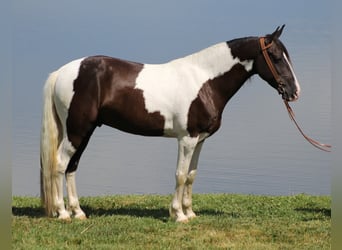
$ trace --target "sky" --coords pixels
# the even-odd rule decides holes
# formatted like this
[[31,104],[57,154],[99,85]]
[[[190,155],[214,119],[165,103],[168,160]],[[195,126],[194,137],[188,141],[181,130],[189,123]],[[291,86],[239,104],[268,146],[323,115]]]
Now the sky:
[[[74,59],[90,55],[103,54],[140,62],[155,63],[160,63],[189,54],[219,42],[250,35],[263,35],[271,32],[279,25],[286,24],[284,42],[296,38],[296,43],[300,43],[306,39],[295,32],[302,29],[317,29],[320,33],[321,23],[329,21],[329,5],[321,1],[286,1],[245,1],[151,1],[101,1],[43,1],[36,1],[13,1],[12,47],[13,79],[13,108],[15,112],[22,112],[26,113],[39,110],[41,105],[41,99],[37,92],[41,92],[42,86],[49,72]],[[16,101],[29,99],[31,104],[23,106],[21,102]],[[297,47],[290,42],[290,52]],[[324,35],[328,32],[322,31]]]
[[[231,1],[150,1],[103,1],[70,1],[62,0],[57,2],[37,0],[31,1],[20,1],[10,1],[12,10],[1,14],[5,24],[11,19],[11,25],[4,28],[12,27],[12,51],[14,71],[34,72],[40,78],[34,78],[38,84],[46,77],[47,73],[59,66],[72,59],[93,54],[107,54],[139,61],[152,62],[160,62],[185,55],[214,43],[237,37],[253,34],[257,35],[272,31],[277,26],[287,22],[289,30],[293,29],[299,20],[306,19],[316,22],[329,19],[330,7],[327,1],[272,1],[268,0],[258,1],[235,0]],[[21,78],[14,72],[14,86],[16,95],[16,87],[22,89],[23,84]]]
[[[39,161],[39,132],[40,128],[43,84],[48,74],[69,61],[85,56],[102,54],[139,62],[154,63],[161,63],[193,53],[216,43],[246,36],[260,36],[274,31],[276,27],[286,23],[285,29],[281,38],[289,51],[298,77],[303,86],[303,94],[300,104],[294,104],[296,114],[300,117],[306,117],[304,125],[313,135],[319,135],[321,139],[329,139],[330,113],[329,89],[322,91],[319,85],[324,84],[330,85],[330,79],[326,78],[330,65],[330,5],[325,1],[273,1],[269,0],[253,1],[240,0],[224,1],[213,0],[185,1],[135,1],[131,0],[121,1],[65,1],[22,1],[14,0],[12,4],[12,41],[11,45],[12,83],[12,121],[14,174],[23,171],[38,171]],[[288,125],[275,123],[280,115],[288,123],[287,113],[270,113],[279,111],[266,110],[271,102],[277,100],[276,110],[284,111],[279,98],[271,88],[257,84],[261,81],[256,78],[243,91],[232,105],[229,115],[239,112],[236,118],[239,122],[232,122],[244,133],[243,129],[248,129],[258,142],[259,129],[270,121],[277,127]],[[263,121],[248,128],[247,117],[241,117],[241,113],[251,114]],[[212,144],[224,143],[222,135],[234,136],[223,131]],[[315,120],[317,116],[311,111],[313,107],[325,121],[318,124]],[[252,107],[242,105],[243,100],[251,100]],[[264,117],[256,112],[257,108],[266,111]],[[286,139],[290,142],[296,139],[288,138],[286,134],[278,140]],[[276,142],[268,140],[265,146],[271,147]],[[301,137],[296,144],[306,145]],[[253,142],[240,139],[241,143],[253,144]],[[295,130],[292,126],[293,138],[298,138]],[[283,144],[279,146],[281,150],[289,150]],[[175,160],[176,155],[171,155],[171,163]],[[282,136],[280,132],[274,132],[274,136]],[[235,154],[241,157],[241,153],[236,149]],[[317,155],[316,151],[310,152],[310,156]],[[320,161],[327,160],[325,155]],[[171,165],[172,173],[175,167]],[[270,98],[264,99],[264,95]]]

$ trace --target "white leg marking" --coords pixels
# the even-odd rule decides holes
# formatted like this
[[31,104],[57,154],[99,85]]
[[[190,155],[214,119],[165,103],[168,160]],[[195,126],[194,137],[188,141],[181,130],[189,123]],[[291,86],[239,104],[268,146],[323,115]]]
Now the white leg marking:
[[178,160],[176,174],[176,186],[174,196],[170,208],[170,215],[178,222],[187,222],[188,220],[187,216],[183,213],[182,204],[184,189],[189,169],[190,162],[196,145],[198,141],[198,137],[193,138],[186,136],[178,139]]
[[64,202],[63,189],[63,180],[66,169],[69,162],[72,156],[75,152],[76,151],[75,149],[67,139],[68,138],[64,138],[59,146],[57,154],[57,173],[55,174],[59,177],[57,177],[55,185],[57,197],[56,198],[56,202],[55,206],[59,216],[57,217],[60,219],[64,219],[68,220],[70,219],[70,215],[65,208]]
[[57,173],[58,177],[57,176],[55,186],[56,190],[55,205],[58,215],[58,218],[61,219],[66,220],[70,220],[70,215],[65,208],[63,197],[63,180],[64,174],[59,172]]
[[185,181],[185,186],[183,194],[183,198],[182,202],[183,210],[188,219],[191,219],[197,216],[196,215],[193,211],[192,208],[192,185],[195,179],[197,171],[198,161],[199,157],[204,141],[201,141],[196,145],[190,164],[189,172],[188,173],[186,183]]
[[85,214],[80,207],[77,193],[76,188],[75,176],[75,172],[71,172],[73,173],[67,173],[66,176],[66,182],[68,197],[69,208],[70,212],[74,214],[76,219],[82,219],[80,220],[86,219],[86,215]]

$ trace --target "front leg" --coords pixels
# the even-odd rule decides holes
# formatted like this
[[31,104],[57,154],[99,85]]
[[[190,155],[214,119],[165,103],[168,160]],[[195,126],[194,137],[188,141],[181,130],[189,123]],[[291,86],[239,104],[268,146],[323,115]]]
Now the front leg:
[[176,175],[176,186],[174,196],[170,208],[170,216],[178,222],[188,222],[188,217],[184,214],[183,210],[183,206],[182,204],[185,185],[189,171],[189,167],[194,150],[196,145],[198,141],[198,137],[192,137],[186,136],[178,139],[178,155]]
[[199,155],[201,151],[202,147],[204,141],[202,141],[197,144],[191,160],[189,171],[185,185],[182,202],[183,210],[188,219],[191,219],[197,216],[196,215],[193,211],[192,208],[192,186],[196,175],[198,163]]

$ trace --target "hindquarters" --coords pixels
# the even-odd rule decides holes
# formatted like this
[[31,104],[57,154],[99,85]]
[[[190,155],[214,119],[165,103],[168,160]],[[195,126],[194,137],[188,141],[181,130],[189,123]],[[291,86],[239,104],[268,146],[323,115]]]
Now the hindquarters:
[[[47,216],[53,216],[58,214],[59,218],[66,219],[70,218],[70,214],[65,209],[63,197],[63,180],[64,176],[75,171],[77,167],[79,159],[88,142],[90,137],[96,126],[96,120],[97,114],[91,111],[96,110],[97,96],[92,102],[89,93],[79,92],[75,92],[75,83],[79,76],[79,69],[83,59],[79,59],[68,64],[62,67],[57,71],[51,74],[46,82],[44,90],[44,99],[43,116],[41,138],[41,192],[42,202],[46,210]],[[78,218],[85,218],[84,212],[80,210],[74,182],[74,175],[66,179],[72,188],[70,196],[68,188],[69,206]]]
[[98,112],[98,94],[99,92],[97,82],[91,77],[87,78],[87,75],[81,74],[83,62],[86,59],[80,59],[63,66],[59,71],[59,75],[56,83],[54,100],[57,112],[60,119],[63,133],[61,135],[61,142],[66,145],[60,145],[60,153],[63,155],[67,154],[66,158],[69,159],[63,164],[66,165],[66,172],[72,172],[76,170],[79,158],[80,157],[88,142],[91,135],[95,129]]
[[[94,56],[87,58],[82,62],[79,75],[75,82],[75,95],[71,104],[70,111],[75,107],[79,110],[80,106],[89,112],[90,119],[96,119],[97,125],[104,124],[123,131],[130,133],[149,136],[162,136],[164,133],[164,127],[165,119],[159,110],[149,110],[146,105],[146,93],[151,94],[149,91],[143,90],[136,87],[138,77],[145,69],[146,65],[110,57],[102,56]],[[161,96],[157,96],[161,100],[166,99]],[[97,101],[93,106],[93,100]],[[72,120],[69,125],[73,126]]]

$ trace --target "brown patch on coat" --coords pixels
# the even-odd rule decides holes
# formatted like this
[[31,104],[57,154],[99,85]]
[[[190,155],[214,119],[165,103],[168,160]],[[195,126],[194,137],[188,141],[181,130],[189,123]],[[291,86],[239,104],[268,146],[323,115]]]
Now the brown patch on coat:
[[240,88],[243,84],[253,73],[251,72],[247,72],[242,64],[237,64],[231,68],[231,70],[216,78],[207,81],[200,90],[197,97],[191,104],[188,114],[188,125],[187,125],[189,134],[194,137],[202,133],[208,133],[211,135],[215,133],[219,128],[221,124],[222,113],[225,106],[229,100]]
[[68,138],[77,151],[72,158],[68,166],[67,173],[76,170],[79,159],[89,140],[95,128],[104,124],[121,130],[129,133],[152,136],[162,136],[164,132],[164,117],[158,112],[149,113],[145,107],[145,102],[142,90],[135,89],[136,79],[144,65],[139,63],[131,62],[104,56],[94,56],[84,59],[81,63],[78,76],[74,82],[74,94],[69,108],[67,120],[67,128]]

